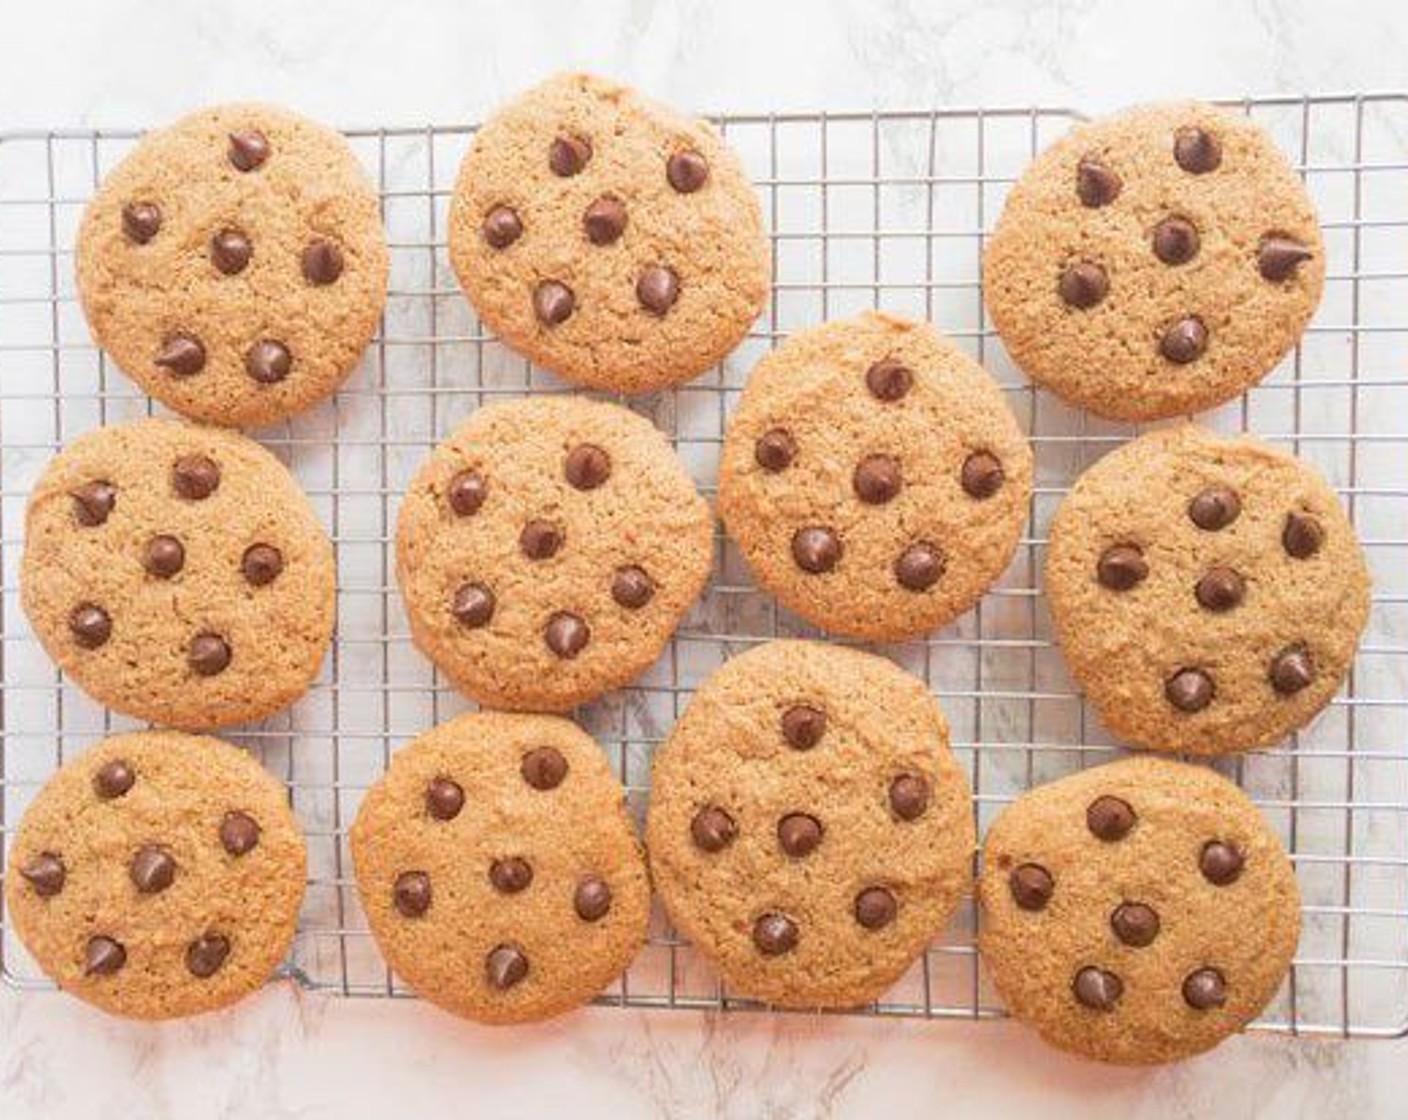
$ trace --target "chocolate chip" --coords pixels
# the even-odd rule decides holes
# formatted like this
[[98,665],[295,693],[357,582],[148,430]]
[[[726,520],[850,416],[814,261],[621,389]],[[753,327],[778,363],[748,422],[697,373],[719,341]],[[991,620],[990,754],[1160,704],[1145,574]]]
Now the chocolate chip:
[[162,221],[162,213],[157,205],[146,202],[138,202],[125,205],[121,213],[122,228],[128,239],[138,244],[147,244],[159,231]]
[[46,851],[33,856],[21,865],[20,874],[28,882],[38,896],[46,898],[55,896],[61,892],[64,886],[66,877],[66,869],[60,855]]
[[525,860],[517,856],[495,860],[490,867],[489,878],[493,887],[500,892],[509,894],[521,892],[531,884],[533,877],[532,866]]
[[532,560],[543,560],[551,558],[559,551],[563,543],[563,534],[553,523],[543,520],[533,520],[526,523],[519,535],[520,549],[526,557]]
[[815,817],[802,813],[790,813],[780,818],[777,828],[778,841],[785,854],[794,858],[801,858],[810,854],[821,842],[823,830],[821,824]]
[[777,473],[787,468],[795,458],[797,451],[795,442],[787,430],[778,428],[769,430],[755,444],[755,461],[764,469],[772,473]]
[[1228,567],[1218,566],[1210,569],[1197,583],[1195,593],[1198,603],[1206,609],[1216,612],[1224,612],[1233,608],[1240,604],[1245,594],[1245,582],[1238,572]]
[[1169,703],[1178,710],[1187,713],[1195,713],[1204,709],[1209,705],[1215,693],[1215,688],[1212,680],[1208,674],[1202,670],[1194,668],[1185,668],[1178,671],[1165,682],[1165,696]]
[[687,149],[675,153],[668,159],[666,170],[668,183],[678,192],[686,194],[698,191],[709,179],[709,166],[703,155],[695,150]]
[[341,249],[336,243],[325,239],[316,239],[307,244],[302,252],[301,263],[303,276],[310,283],[317,286],[327,286],[338,280],[344,269],[344,257]]
[[510,989],[524,980],[529,972],[529,962],[522,950],[513,945],[501,944],[493,949],[486,957],[486,978],[493,987],[502,991]]
[[1015,903],[1022,909],[1030,911],[1039,911],[1045,908],[1054,893],[1054,880],[1048,871],[1042,866],[1030,862],[1017,867],[1010,873],[1008,881],[1009,889]]
[[1089,831],[1100,840],[1107,842],[1116,842],[1124,838],[1132,829],[1136,820],[1136,815],[1131,805],[1122,799],[1111,795],[1103,795],[1098,797],[1087,806],[1086,821]]
[[884,504],[893,499],[901,490],[901,476],[899,463],[895,459],[885,455],[869,455],[856,466],[853,475],[853,489],[859,499],[868,504]]
[[618,199],[606,195],[594,201],[583,214],[583,228],[588,239],[593,245],[604,246],[613,243],[621,237],[627,224],[627,214],[624,204]]
[[1146,947],[1154,941],[1160,930],[1160,920],[1157,912],[1145,904],[1125,902],[1118,906],[1111,915],[1110,920],[1111,927],[1118,939],[1126,945],[1134,947]]
[[393,885],[393,905],[404,916],[410,918],[420,917],[426,913],[431,905],[432,895],[431,883],[428,875],[420,871],[407,871],[399,874]]
[[468,628],[482,628],[492,619],[496,605],[496,598],[490,589],[479,583],[466,583],[457,589],[452,600],[451,612],[458,622]]
[[1183,998],[1188,1005],[1196,1010],[1208,1010],[1221,1007],[1226,1003],[1227,995],[1225,978],[1221,972],[1213,968],[1202,968],[1190,973],[1183,982],[1182,989]]
[[581,919],[590,922],[598,921],[609,912],[612,899],[610,888],[604,880],[595,876],[587,876],[580,880],[574,892],[574,908]]
[[1293,558],[1304,559],[1314,555],[1321,547],[1324,537],[1324,532],[1318,520],[1306,514],[1293,512],[1287,515],[1281,538],[1284,550]]
[[252,255],[252,244],[240,230],[226,229],[216,233],[211,240],[210,252],[212,262],[218,271],[226,275],[236,275],[248,265]]
[[188,500],[198,501],[208,498],[218,489],[221,479],[221,470],[214,461],[204,455],[187,455],[177,459],[173,466],[171,478],[173,488],[177,495]]
[[931,795],[929,781],[924,776],[916,774],[901,774],[891,781],[888,795],[891,808],[897,817],[905,821],[914,821],[924,814],[929,804]]
[[130,864],[129,875],[133,884],[139,892],[146,894],[158,893],[170,887],[174,881],[177,869],[176,861],[167,851],[150,844],[142,847],[136,852]]
[[943,574],[946,564],[943,554],[938,548],[927,542],[918,542],[905,549],[894,563],[894,574],[897,582],[906,589],[917,592],[926,591],[935,585]]
[[1111,590],[1126,591],[1143,581],[1148,576],[1148,566],[1139,547],[1132,544],[1116,544],[1106,549],[1101,555],[1097,564],[1097,579],[1101,585]]
[[143,552],[142,563],[145,570],[156,578],[168,579],[179,573],[184,565],[185,554],[183,545],[177,538],[167,535],[157,535],[148,541]]
[[1290,278],[1296,271],[1299,265],[1313,257],[1311,250],[1299,242],[1283,236],[1269,235],[1260,240],[1257,257],[1258,269],[1263,278],[1272,282],[1280,282]]
[[115,974],[124,967],[127,957],[126,951],[123,945],[110,937],[100,935],[90,938],[85,947],[84,976],[106,976]]
[[475,515],[482,506],[487,496],[487,487],[484,479],[478,472],[471,470],[464,470],[453,476],[447,488],[447,499],[451,509],[457,516],[463,517]]
[[1215,486],[1203,490],[1190,501],[1187,511],[1190,518],[1198,527],[1208,531],[1217,531],[1230,525],[1240,516],[1241,504],[1236,492],[1227,487]]
[[655,587],[654,583],[646,572],[638,566],[624,566],[617,569],[613,575],[611,590],[612,597],[617,604],[627,609],[636,610],[646,605],[654,595]]
[[897,901],[891,891],[883,887],[864,888],[856,897],[854,903],[854,915],[857,922],[863,927],[870,930],[877,930],[890,924],[895,919],[897,912]]
[[765,913],[755,921],[753,931],[753,940],[758,950],[765,956],[771,957],[782,955],[794,949],[798,941],[798,927],[792,920],[779,913]]
[[1076,262],[1066,267],[1062,272],[1058,282],[1058,293],[1063,302],[1070,306],[1084,310],[1098,305],[1108,294],[1109,286],[1108,276],[1101,265],[1088,262]]
[[1196,255],[1200,247],[1200,239],[1196,228],[1186,219],[1177,216],[1166,218],[1157,224],[1152,235],[1152,246],[1155,256],[1164,263],[1170,265],[1180,265],[1189,261]]
[[1173,151],[1176,162],[1184,170],[1193,174],[1204,174],[1217,169],[1221,162],[1222,154],[1221,144],[1216,137],[1202,128],[1189,126],[1178,129],[1175,134]]
[[117,492],[115,487],[107,481],[91,481],[80,486],[71,492],[74,505],[74,517],[83,527],[96,527],[105,523],[115,506]]
[[292,357],[290,352],[284,344],[276,340],[264,339],[251,346],[245,355],[245,369],[249,376],[261,384],[275,384],[282,381],[288,376],[291,369]]
[[737,827],[731,816],[725,810],[712,806],[700,809],[691,820],[690,831],[694,845],[702,851],[716,853],[729,846],[737,836]]
[[187,657],[188,663],[193,671],[200,676],[207,677],[217,675],[229,666],[232,656],[232,651],[227,641],[220,635],[210,632],[201,632],[193,637],[188,646]]
[[1216,839],[1204,844],[1199,857],[1199,867],[1204,878],[1214,885],[1223,886],[1231,884],[1240,876],[1244,866],[1244,856],[1238,848],[1231,844]]
[[464,790],[460,785],[451,779],[442,776],[432,779],[427,785],[424,797],[426,809],[430,816],[441,821],[453,820],[462,810],[465,800]]
[[205,933],[188,944],[185,955],[185,963],[188,970],[193,976],[202,979],[211,977],[222,968],[232,949],[229,940],[221,934]]
[[1296,644],[1283,649],[1272,661],[1269,672],[1269,680],[1276,692],[1283,695],[1294,694],[1309,686],[1314,680],[1314,669],[1313,660],[1309,651],[1304,645]]
[[481,228],[482,236],[493,249],[502,250],[507,248],[519,239],[523,231],[521,219],[515,210],[505,205],[499,205],[490,210],[486,216]]
[[797,530],[792,539],[791,550],[795,563],[807,573],[819,574],[831,571],[840,560],[842,553],[842,543],[835,531],[827,527],[812,526]]
[[1109,204],[1117,198],[1122,188],[1122,180],[1117,174],[1093,155],[1087,155],[1079,161],[1076,171],[1076,192],[1082,204],[1089,208],[1098,208]]
[[556,748],[549,746],[541,746],[524,753],[519,771],[527,784],[540,791],[548,791],[560,785],[568,771],[568,764],[565,758]]
[[608,453],[601,447],[593,444],[579,444],[573,448],[566,457],[564,465],[564,473],[568,483],[576,489],[585,491],[597,488],[610,478],[612,471],[612,461]]
[[230,132],[228,155],[230,162],[240,171],[249,172],[263,165],[270,156],[270,148],[268,140],[264,133],[256,129]]
[[1205,352],[1208,340],[1208,332],[1201,319],[1195,316],[1187,316],[1171,324],[1165,331],[1160,342],[1160,353],[1168,360],[1177,364],[1187,364],[1193,362]]
[[552,652],[563,659],[573,659],[586,647],[590,639],[590,629],[583,619],[571,612],[556,612],[551,616],[544,632],[545,643]]
[[1072,988],[1075,999],[1084,1006],[1097,1011],[1111,1011],[1123,994],[1123,983],[1116,974],[1093,966],[1088,966],[1079,970],[1074,976]]
[[174,375],[182,377],[193,375],[205,367],[206,359],[205,349],[199,339],[189,334],[178,333],[170,336],[166,339],[154,359],[155,364],[166,369]]
[[788,744],[797,750],[808,750],[814,748],[825,733],[827,722],[826,714],[817,708],[806,705],[794,705],[784,712],[781,723],[782,734]]
[[657,315],[664,315],[677,301],[679,293],[679,279],[674,270],[664,266],[649,266],[641,273],[637,281],[636,290],[638,301],[648,311]]
[[251,586],[260,587],[272,583],[283,571],[283,557],[279,549],[263,543],[252,544],[244,553],[241,562],[241,570],[244,577]]
[[219,838],[222,846],[227,853],[237,857],[246,855],[258,845],[261,833],[260,825],[247,813],[233,809],[225,814],[219,827]]
[[106,763],[97,770],[93,777],[93,786],[96,796],[103,800],[112,800],[125,795],[134,786],[136,775],[130,764],[120,758]]
[[978,451],[969,455],[964,461],[961,472],[961,484],[964,491],[973,499],[984,500],[996,494],[1003,484],[1005,477],[1000,460],[989,451]]
[[576,175],[587,165],[593,154],[591,143],[585,137],[565,135],[554,139],[549,147],[548,158],[549,166],[553,173],[561,177],[570,177]]
[[575,297],[571,288],[559,281],[547,280],[538,284],[533,293],[533,302],[535,314],[540,322],[547,326],[559,325],[571,316],[575,308]]
[[74,608],[69,617],[69,628],[77,644],[84,649],[93,650],[102,647],[111,637],[112,625],[110,615],[102,608],[92,603],[85,603]]
[[913,384],[913,374],[911,370],[896,359],[887,358],[879,361],[870,366],[866,374],[867,387],[874,397],[885,402],[894,402],[904,397],[910,390]]

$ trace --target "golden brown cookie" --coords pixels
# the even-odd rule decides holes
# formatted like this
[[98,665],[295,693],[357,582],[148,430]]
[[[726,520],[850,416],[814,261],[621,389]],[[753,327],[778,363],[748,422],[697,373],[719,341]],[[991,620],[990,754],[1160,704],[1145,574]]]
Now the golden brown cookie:
[[758,200],[737,159],[710,125],[652,103],[626,87],[587,74],[561,74],[537,86],[498,111],[479,131],[464,161],[451,203],[449,237],[451,259],[465,292],[486,325],[531,360],[579,385],[640,393],[685,381],[722,360],[742,339],[768,299],[771,268]]
[[335,570],[332,547],[303,493],[283,465],[259,444],[232,432],[159,418],[98,429],[75,440],[51,462],[29,499],[20,583],[23,608],[44,648],[72,680],[98,701],[130,716],[195,731],[259,719],[290,704],[313,683],[330,641],[335,617]]
[[1157,749],[1212,755],[1272,744],[1310,721],[1330,699],[1347,673],[1369,614],[1370,582],[1363,552],[1336,495],[1308,464],[1249,438],[1227,438],[1191,425],[1146,434],[1109,454],[1080,478],[1053,520],[1044,576],[1052,617],[1068,667],[1111,731],[1128,742]]
[[991,977],[1014,1017],[1036,1027],[1053,1046],[1099,1060],[1130,1064],[1174,1061],[1207,1050],[1254,1019],[1277,992],[1295,950],[1301,925],[1295,873],[1280,842],[1239,788],[1207,768],[1145,756],[1096,767],[1030,791],[1001,814],[985,836],[979,894],[982,911],[979,948]]
[[1032,454],[999,389],[980,366],[928,326],[877,312],[796,333],[759,362],[729,423],[720,470],[719,512],[760,584],[790,609],[829,631],[879,640],[915,636],[942,626],[973,605],[1010,562],[1027,517],[1032,481]]
[[624,793],[595,742],[575,725],[558,717],[483,712],[467,714],[434,728],[394,755],[388,772],[365,797],[350,834],[358,886],[373,934],[389,963],[419,994],[454,1013],[490,1024],[544,1019],[591,1000],[623,971],[644,941],[651,896],[644,859],[624,803]]
[[268,105],[232,104],[204,110],[147,135],[104,181],[87,208],[77,240],[77,278],[85,312],[96,340],[144,390],[190,418],[239,428],[267,425],[330,395],[355,365],[373,335],[385,300],[389,260],[376,195],[343,137],[320,125]]
[[249,755],[220,740],[165,730],[111,736],[57,772],[36,796],[21,821],[9,853],[6,894],[9,921],[41,968],[66,991],[112,1014],[141,1019],[163,1019],[212,1010],[234,1002],[263,985],[290,948],[304,891],[306,855],[303,836],[288,806],[285,789]]
[[482,407],[431,454],[402,501],[397,534],[398,578],[415,642],[459,688],[484,704],[512,709],[563,710],[630,682],[655,660],[704,585],[712,558],[712,517],[668,443],[649,421],[617,405],[563,396],[539,396]]
[[1268,135],[1250,119],[1193,101],[1135,108],[1073,129],[1039,156],[1012,189],[984,256],[984,286],[987,308],[1011,357],[1034,381],[1081,406],[1113,419],[1149,419],[1199,411],[1231,399],[1266,375],[1296,343],[1320,301],[1325,269],[1324,249],[1314,212],[1303,185]]
[[880,657],[837,646],[788,641],[768,643],[731,659],[702,685],[654,761],[647,839],[653,879],[673,920],[690,941],[715,962],[732,992],[792,1007],[846,1007],[878,999],[942,929],[970,884],[974,831],[968,780],[948,750],[948,729],[942,711],[923,683]]

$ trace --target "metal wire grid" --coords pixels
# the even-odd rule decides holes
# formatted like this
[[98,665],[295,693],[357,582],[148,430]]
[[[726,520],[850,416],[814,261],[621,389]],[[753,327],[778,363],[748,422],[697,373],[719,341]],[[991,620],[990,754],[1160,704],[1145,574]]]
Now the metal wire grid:
[[[759,355],[791,331],[872,306],[933,321],[983,362],[1003,386],[1036,451],[1037,479],[1029,529],[1008,572],[981,604],[943,632],[882,651],[927,680],[948,711],[959,757],[970,773],[979,828],[1024,789],[1111,756],[1114,745],[1073,687],[1052,644],[1039,586],[1047,522],[1071,482],[1092,460],[1139,429],[1096,420],[1031,387],[1012,367],[982,312],[979,259],[1006,190],[1034,153],[1076,119],[1069,111],[1029,109],[731,116],[717,120],[759,187],[772,235],[775,295],[764,318],[730,361],[685,387],[627,402],[663,427],[704,491],[712,495],[721,430],[747,372]],[[1232,104],[1265,124],[1298,166],[1323,218],[1329,261],[1325,300],[1301,347],[1258,388],[1202,420],[1225,430],[1250,430],[1315,462],[1339,489],[1367,548],[1376,588],[1370,627],[1343,693],[1312,727],[1283,748],[1217,764],[1252,794],[1292,851],[1304,895],[1304,934],[1290,979],[1258,1025],[1287,1032],[1393,1036],[1408,1030],[1408,757],[1403,724],[1408,635],[1408,199],[1408,95],[1249,98]],[[472,126],[356,129],[347,134],[379,188],[393,256],[390,303],[375,345],[336,399],[259,436],[302,481],[339,548],[339,632],[319,682],[291,711],[232,735],[284,779],[311,844],[308,900],[286,973],[306,987],[368,997],[406,994],[371,944],[351,877],[345,834],[360,798],[399,743],[467,706],[411,647],[392,572],[396,499],[431,446],[486,398],[565,388],[489,338],[467,308],[445,260],[445,214],[453,178]],[[52,668],[19,612],[17,581],[25,497],[51,454],[85,429],[159,411],[94,349],[74,297],[71,262],[76,224],[93,187],[132,145],[136,132],[58,131],[0,135],[0,831],[7,845],[25,805],[57,766],[128,721],[94,705]],[[638,684],[576,713],[604,746],[639,816],[646,802],[650,757],[702,678],[732,653],[772,636],[819,636],[756,590],[735,549],[719,535],[713,583],[661,660]],[[970,904],[872,1014],[980,1019],[1003,1014],[974,953],[975,911]],[[637,1007],[745,1007],[657,913],[646,950],[601,1003]],[[9,928],[0,928],[0,974],[14,987],[48,985]]]

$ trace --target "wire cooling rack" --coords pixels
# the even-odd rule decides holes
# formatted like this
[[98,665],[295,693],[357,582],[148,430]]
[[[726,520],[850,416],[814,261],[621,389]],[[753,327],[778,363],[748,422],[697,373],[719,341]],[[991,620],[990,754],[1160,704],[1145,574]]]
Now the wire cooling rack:
[[[979,260],[1007,189],[1033,155],[1077,119],[1066,110],[1026,109],[728,116],[717,121],[758,185],[772,237],[775,283],[771,306],[730,361],[686,386],[626,402],[667,431],[704,492],[713,495],[722,428],[750,367],[767,348],[792,331],[873,306],[932,321],[987,365],[1031,438],[1038,466],[1028,534],[997,588],[949,629],[882,651],[928,681],[948,711],[958,756],[970,775],[979,829],[1022,790],[1112,756],[1112,742],[1072,685],[1054,646],[1039,583],[1047,525],[1059,500],[1082,469],[1139,429],[1097,420],[1030,386],[1010,365],[982,310]],[[1217,764],[1251,793],[1292,852],[1304,896],[1304,930],[1292,974],[1258,1026],[1279,1031],[1382,1037],[1408,1032],[1408,321],[1408,94],[1257,98],[1228,103],[1266,126],[1299,169],[1323,219],[1328,262],[1325,299],[1300,348],[1243,399],[1201,418],[1219,429],[1251,431],[1316,463],[1341,493],[1365,545],[1376,584],[1371,622],[1346,686],[1319,720],[1285,747]],[[310,886],[287,974],[309,988],[360,996],[406,995],[370,940],[353,884],[345,833],[363,794],[400,743],[467,707],[412,647],[394,581],[393,540],[398,498],[429,448],[486,399],[565,388],[486,335],[461,296],[446,258],[445,217],[455,172],[473,127],[350,130],[348,136],[379,189],[392,250],[391,299],[377,340],[337,398],[260,436],[297,474],[339,547],[338,635],[318,683],[290,712],[232,735],[284,779],[310,839]],[[157,410],[92,345],[73,291],[73,242],[82,209],[99,179],[132,147],[135,131],[0,134],[0,817],[6,848],[25,806],[58,765],[129,722],[97,707],[53,669],[19,611],[17,585],[25,498],[48,458],[80,432]],[[699,682],[729,655],[770,637],[818,635],[756,590],[734,547],[719,536],[712,584],[663,657],[636,685],[576,713],[607,751],[639,817],[645,806],[650,758]],[[986,1019],[1003,1013],[974,953],[975,912],[970,904],[871,1014]],[[745,1008],[656,912],[647,949],[600,1003],[630,1007]],[[14,987],[47,984],[8,927],[0,931],[0,973]]]

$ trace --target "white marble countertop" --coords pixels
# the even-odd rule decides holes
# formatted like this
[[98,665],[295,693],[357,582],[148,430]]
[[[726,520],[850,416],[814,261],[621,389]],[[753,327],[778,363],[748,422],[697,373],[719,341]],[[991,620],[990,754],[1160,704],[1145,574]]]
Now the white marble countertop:
[[[365,0],[299,5],[289,0],[89,0],[60,4],[10,0],[0,21],[0,127],[156,124],[200,103],[248,97],[283,103],[341,125],[470,120],[540,75],[566,67],[600,70],[698,111],[1042,103],[1096,110],[1158,96],[1408,88],[1408,9],[1398,0],[1349,4],[1319,0],[1230,0],[934,3],[837,0],[771,4],[727,0],[552,2]],[[224,1014],[155,1027],[118,1023],[58,995],[0,990],[0,1117],[358,1117],[444,1114],[708,1117],[1239,1116],[1399,1116],[1408,1082],[1408,1042],[1319,1043],[1246,1037],[1174,1069],[1108,1070],[1062,1057],[1013,1024],[885,1023],[856,1019],[585,1010],[540,1027],[497,1032],[460,1023],[417,1002],[326,999],[279,984]]]

